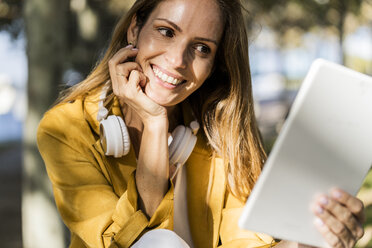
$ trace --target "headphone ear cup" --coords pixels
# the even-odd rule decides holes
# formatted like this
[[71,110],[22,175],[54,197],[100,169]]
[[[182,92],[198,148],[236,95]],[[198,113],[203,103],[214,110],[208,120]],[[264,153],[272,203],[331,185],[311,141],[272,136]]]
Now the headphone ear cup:
[[170,164],[173,165],[177,163],[181,165],[183,165],[189,157],[191,154],[195,146],[197,139],[197,137],[193,134],[191,129],[187,127],[183,126],[179,126],[172,132],[173,140],[169,147],[170,160]]
[[130,139],[128,131],[126,126],[124,122],[120,116],[110,115],[107,119],[100,121],[100,129],[101,143],[104,150],[106,156],[113,156],[117,158],[121,157],[129,153],[130,147]]

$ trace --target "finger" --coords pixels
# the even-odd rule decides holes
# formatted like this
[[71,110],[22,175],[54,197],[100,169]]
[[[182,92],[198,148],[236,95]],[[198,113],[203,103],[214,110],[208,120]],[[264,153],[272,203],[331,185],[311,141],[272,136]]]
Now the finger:
[[319,204],[315,204],[313,207],[313,211],[322,221],[327,227],[345,246],[346,247],[350,247],[347,245],[351,244],[355,244],[355,239],[348,229],[342,222],[337,219],[329,212]]
[[147,82],[147,78],[142,72],[137,70],[132,70],[129,77],[129,83],[132,84],[137,87],[137,86],[141,87],[141,89],[145,86]]
[[[128,58],[136,56],[136,55],[138,52],[138,50],[132,50],[132,46],[128,46],[125,48],[120,49],[110,60],[109,59],[108,65],[110,77],[113,85],[118,85],[118,80],[117,75],[116,66],[121,63],[128,59]],[[119,89],[115,89],[116,92]],[[114,91],[114,86],[113,89]]]
[[321,205],[337,219],[343,223],[347,228],[352,235],[353,235],[354,239],[359,239],[363,236],[364,232],[361,223],[358,222],[358,220],[350,210],[343,205],[331,198],[325,197],[327,196],[323,196],[318,199],[318,203]]
[[133,103],[132,106],[136,111],[141,112],[144,108],[147,116],[162,116],[166,115],[166,109],[156,103],[146,95],[140,85],[145,85],[147,82],[147,77],[142,73],[138,71],[134,70],[130,73],[128,85],[130,85],[130,93],[126,93],[130,102]]
[[126,61],[128,61],[129,58],[132,58],[136,56],[138,52],[138,50],[137,48],[133,48],[133,46],[128,46],[124,48],[122,48],[115,53],[113,57],[109,60],[109,66],[115,66]]
[[138,63],[132,62],[125,62],[127,63],[119,64],[116,67],[116,76],[128,78],[128,75],[129,77],[131,71],[136,70],[142,72],[142,68],[141,67]]
[[118,72],[116,70],[116,66],[121,63],[128,60],[130,57],[134,57],[137,55],[138,51],[138,49],[134,50],[130,48],[132,48],[132,46],[128,46],[125,48],[123,48],[118,51],[109,61],[108,64],[110,76],[112,81],[116,83],[117,81],[116,77]]
[[315,217],[314,223],[319,232],[321,233],[325,240],[331,247],[338,248],[342,248],[344,247],[343,243],[338,236],[333,233],[321,219],[317,217],[316,219]]
[[149,80],[143,72],[140,72],[140,76],[141,78],[140,83],[139,83],[141,88],[144,90],[145,87],[148,82],[148,80]]
[[132,70],[129,75],[128,79],[128,83],[126,89],[126,93],[125,91],[126,98],[132,101],[138,101],[141,96],[142,91],[139,85],[141,78],[140,72],[136,70]]
[[355,197],[340,189],[336,188],[331,190],[331,195],[333,199],[343,204],[344,205],[357,217],[361,224],[364,223],[365,219],[364,210],[364,205],[362,201]]

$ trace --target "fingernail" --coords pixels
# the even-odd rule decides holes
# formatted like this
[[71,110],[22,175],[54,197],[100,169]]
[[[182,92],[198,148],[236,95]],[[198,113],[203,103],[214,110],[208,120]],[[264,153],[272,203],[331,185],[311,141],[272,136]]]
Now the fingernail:
[[323,227],[324,226],[324,222],[319,218],[316,217],[314,221],[314,224],[319,227]]
[[324,211],[324,209],[320,206],[316,206],[316,211],[318,214],[322,214]]
[[138,51],[138,48],[134,47],[130,50],[137,51]]
[[129,48],[134,46],[130,44],[125,47],[125,48]]
[[332,192],[332,194],[335,198],[340,199],[342,197],[342,193],[338,190],[336,190]]
[[328,200],[327,197],[323,196],[322,196],[319,201],[319,203],[323,205],[324,206],[326,206],[328,204]]

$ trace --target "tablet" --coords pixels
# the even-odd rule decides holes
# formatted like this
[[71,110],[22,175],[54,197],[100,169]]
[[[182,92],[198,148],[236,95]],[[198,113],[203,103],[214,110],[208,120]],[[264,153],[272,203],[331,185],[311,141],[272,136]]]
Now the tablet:
[[312,65],[300,89],[287,119],[270,154],[262,172],[246,204],[239,221],[239,226],[243,229],[266,233],[276,238],[294,241],[315,246],[324,247],[326,243],[314,225],[314,216],[310,210],[310,205],[318,193],[328,193],[331,188],[339,187],[354,195],[358,192],[366,175],[372,164],[372,78],[344,67],[318,58]]

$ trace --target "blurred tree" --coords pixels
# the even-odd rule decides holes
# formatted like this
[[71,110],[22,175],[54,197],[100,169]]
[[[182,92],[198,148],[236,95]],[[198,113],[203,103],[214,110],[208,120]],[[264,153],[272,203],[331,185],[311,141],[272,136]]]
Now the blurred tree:
[[56,210],[49,181],[41,158],[38,151],[36,143],[36,132],[38,124],[43,114],[53,102],[58,93],[56,85],[61,82],[66,51],[68,51],[67,45],[67,29],[68,1],[52,0],[26,0],[24,8],[24,13],[25,29],[27,40],[28,72],[28,85],[27,89],[28,97],[28,111],[24,128],[24,140],[23,180],[22,203],[22,211],[23,243],[25,248],[40,247],[66,247],[63,237],[64,229],[61,221],[58,220],[59,216]]
[[[46,110],[51,106],[58,96],[59,87],[67,83],[72,85],[87,75],[99,58],[108,42],[116,20],[121,15],[130,7],[133,1],[112,0],[108,1],[94,0],[73,0],[69,1],[51,0],[26,0],[23,7],[23,14],[27,44],[27,51],[29,71],[28,84],[28,113],[24,127],[24,158],[22,207],[23,223],[23,237],[24,247],[66,247],[67,240],[63,226],[55,207],[50,183],[36,145],[36,132],[38,124]],[[62,82],[69,79],[64,76],[68,70],[73,70],[83,75],[71,82]],[[9,20],[4,21],[3,25],[10,25],[13,17],[9,17]],[[15,6],[23,1],[14,1]]]
[[[68,50],[66,57],[65,71],[74,70],[81,74],[80,79],[84,78],[93,68],[104,52],[110,40],[110,37],[116,22],[130,7],[134,2],[134,0],[128,0],[124,1],[120,0],[110,0],[106,1],[98,0],[70,0],[70,8],[68,22],[68,30],[67,34]],[[79,78],[70,80],[67,76],[66,80],[69,85],[76,83]]]
[[[343,43],[345,35],[345,22],[346,18],[349,13],[356,15],[359,14],[363,0],[310,0],[306,1],[296,0],[245,0],[249,10],[250,15],[249,22],[256,22],[258,21],[272,28],[281,37],[279,45],[291,44],[293,41],[293,33],[304,33],[315,27],[329,28],[337,34],[339,38],[341,56],[343,63],[344,61]],[[292,41],[288,40],[286,37],[292,40]]]
[[0,0],[0,30],[6,30],[11,34],[13,38],[18,36],[22,29],[21,17],[23,1],[21,0]]

